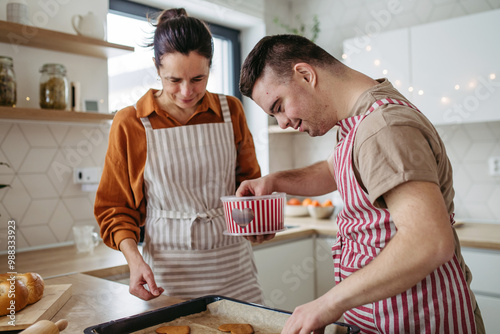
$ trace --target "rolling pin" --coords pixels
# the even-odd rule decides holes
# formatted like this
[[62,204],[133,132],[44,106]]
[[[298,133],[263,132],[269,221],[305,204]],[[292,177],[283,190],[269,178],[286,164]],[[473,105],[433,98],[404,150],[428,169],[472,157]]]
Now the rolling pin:
[[61,319],[54,323],[48,320],[41,320],[35,323],[24,330],[19,334],[58,334],[66,328],[69,322],[65,319]]

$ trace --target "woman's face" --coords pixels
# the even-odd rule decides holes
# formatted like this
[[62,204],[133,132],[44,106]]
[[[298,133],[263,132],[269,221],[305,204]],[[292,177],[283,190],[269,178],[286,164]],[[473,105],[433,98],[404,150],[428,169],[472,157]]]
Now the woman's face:
[[160,76],[163,88],[163,92],[168,103],[172,103],[182,109],[192,109],[194,110],[205,94],[210,70],[209,60],[195,52],[191,52],[187,55],[177,52],[166,54],[161,57],[161,63],[158,69],[158,75]]

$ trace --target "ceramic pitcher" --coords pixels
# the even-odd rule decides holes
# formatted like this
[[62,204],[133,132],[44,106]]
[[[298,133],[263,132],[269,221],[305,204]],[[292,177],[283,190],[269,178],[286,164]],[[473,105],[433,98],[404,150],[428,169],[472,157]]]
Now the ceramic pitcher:
[[105,39],[105,31],[104,22],[91,12],[86,15],[74,15],[72,18],[72,24],[76,32],[81,35],[98,39]]

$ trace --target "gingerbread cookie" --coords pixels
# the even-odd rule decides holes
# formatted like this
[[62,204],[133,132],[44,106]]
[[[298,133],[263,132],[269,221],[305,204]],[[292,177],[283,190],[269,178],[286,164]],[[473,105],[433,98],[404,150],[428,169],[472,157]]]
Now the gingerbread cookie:
[[188,326],[162,326],[164,327],[160,327],[155,330],[157,334],[189,334],[190,332],[190,327]]
[[229,332],[232,334],[250,334],[254,333],[253,327],[249,324],[224,324],[220,326],[219,325],[218,330],[225,332]]

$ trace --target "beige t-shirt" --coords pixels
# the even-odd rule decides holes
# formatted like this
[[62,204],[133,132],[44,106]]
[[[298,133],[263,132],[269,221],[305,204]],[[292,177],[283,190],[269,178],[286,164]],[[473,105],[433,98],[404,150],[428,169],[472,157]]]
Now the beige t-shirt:
[[[453,200],[454,194],[452,176],[452,168],[446,153],[445,146],[431,122],[421,113],[411,108],[397,104],[382,105],[365,118],[359,126],[356,134],[353,152],[354,170],[359,183],[369,195],[370,201],[377,207],[387,208],[382,195],[397,186],[408,181],[429,181],[439,185],[450,214],[454,211]],[[397,99],[410,103],[403,95],[396,90],[387,79],[379,79],[380,84],[372,87],[361,95],[350,114],[357,115],[364,114],[374,102],[387,98]]]
[[[420,112],[405,106],[391,104],[381,106],[365,118],[360,124],[356,133],[353,151],[354,172],[360,185],[369,195],[369,199],[376,207],[387,208],[382,195],[397,186],[408,181],[429,181],[439,185],[450,215],[454,210],[453,198],[454,194],[451,164],[447,156],[444,144],[431,122]],[[350,114],[352,116],[364,114],[374,102],[386,98],[396,99],[411,103],[385,79],[378,79],[379,84],[364,92],[359,98]],[[461,254],[460,243],[457,235],[454,229],[455,245],[455,252],[469,287],[472,279],[472,275]],[[484,334],[485,332],[480,310],[476,303],[474,294],[470,291],[474,308],[477,333]]]

